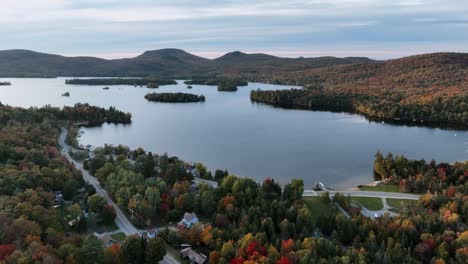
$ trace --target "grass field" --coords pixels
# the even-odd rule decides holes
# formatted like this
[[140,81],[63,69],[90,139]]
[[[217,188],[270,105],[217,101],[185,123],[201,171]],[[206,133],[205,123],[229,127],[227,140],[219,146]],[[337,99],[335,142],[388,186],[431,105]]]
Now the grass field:
[[322,202],[320,197],[303,197],[303,199],[309,207],[312,213],[312,219],[313,223],[316,223],[316,221],[321,213],[324,211],[329,209],[329,205],[326,204]]
[[356,202],[358,203],[367,209],[373,211],[381,210],[383,207],[383,203],[381,199],[382,198],[368,197],[351,197],[351,200]]
[[399,186],[392,184],[379,184],[381,185],[373,186],[365,186],[363,185],[358,187],[360,190],[365,191],[370,191],[389,192],[400,192],[399,187]]
[[125,240],[126,236],[123,232],[121,232],[111,235],[112,239],[113,239],[119,242],[123,242]]
[[387,202],[389,206],[399,209],[404,209],[408,206],[412,206],[416,205],[418,201],[417,200],[399,199],[391,198],[387,198]]

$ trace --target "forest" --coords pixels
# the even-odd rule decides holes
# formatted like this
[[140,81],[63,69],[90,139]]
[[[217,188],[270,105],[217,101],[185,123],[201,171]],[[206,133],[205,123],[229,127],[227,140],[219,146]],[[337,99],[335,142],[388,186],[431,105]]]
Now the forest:
[[61,109],[56,107],[47,106],[40,108],[32,108],[40,113],[46,113],[53,114],[56,118],[64,120],[75,121],[81,121],[80,124],[88,126],[99,125],[106,122],[109,123],[119,123],[126,124],[131,123],[131,119],[132,115],[130,113],[126,113],[116,109],[115,107],[110,107],[107,109],[90,105],[86,103],[85,104],[77,103],[73,107],[65,106]]
[[[70,263],[82,263],[87,264],[100,263],[113,264],[133,257],[133,252],[129,249],[136,241],[132,236],[123,243],[122,251],[118,245],[106,248],[94,235],[88,235],[90,229],[99,218],[105,223],[114,222],[116,212],[99,196],[95,195],[95,189],[83,181],[81,173],[60,154],[58,142],[59,128],[69,122],[68,117],[70,113],[75,113],[73,121],[93,121],[93,115],[82,113],[84,109],[88,111],[99,108],[84,108],[80,106],[65,109],[39,109],[35,108],[25,109],[0,105],[0,262],[8,264],[26,263],[49,263],[53,264]],[[138,263],[154,263],[165,255],[164,241],[160,239],[141,240],[137,238],[138,246],[142,248],[140,256],[145,257]]]
[[144,78],[104,78],[102,79],[74,79],[66,80],[65,83],[69,85],[126,85],[141,86],[145,86],[148,88],[157,88],[161,85],[166,85],[177,84],[177,82],[173,80],[162,79]]
[[204,102],[205,100],[205,96],[203,95],[199,95],[188,93],[183,93],[180,92],[176,93],[150,93],[145,95],[145,99],[152,102],[156,102],[177,103],[181,103],[200,102]]
[[468,127],[468,95],[447,97],[440,96],[428,99],[423,103],[403,102],[405,95],[397,91],[390,91],[377,95],[373,95],[366,93],[359,93],[339,92],[313,88],[307,89],[298,89],[267,91],[255,90],[251,91],[250,97],[252,101],[269,104],[280,107],[305,109],[314,110],[349,112],[362,114],[370,118],[380,120],[388,120],[394,122],[411,122],[423,125],[450,125],[462,127]]

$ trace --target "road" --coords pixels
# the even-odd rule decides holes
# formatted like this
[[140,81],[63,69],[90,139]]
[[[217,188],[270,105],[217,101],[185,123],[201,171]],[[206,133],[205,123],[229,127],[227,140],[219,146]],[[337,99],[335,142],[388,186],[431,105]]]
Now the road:
[[[61,152],[77,169],[81,171],[84,180],[88,183],[92,185],[96,189],[96,193],[100,195],[106,199],[108,203],[114,207],[116,214],[116,218],[115,223],[124,234],[128,236],[133,235],[142,235],[142,231],[137,229],[127,218],[121,210],[114,202],[110,197],[105,189],[101,187],[97,179],[90,175],[88,171],[84,169],[83,164],[72,159],[68,152],[74,148],[65,143],[67,133],[68,133],[67,129],[63,128],[62,127],[61,132],[59,139],[59,144],[61,147]],[[166,255],[163,261],[159,262],[165,264],[181,264],[176,260],[172,256]]]
[[[399,193],[384,192],[370,191],[349,191],[345,190],[341,191],[335,191],[329,190],[327,191],[332,197],[336,193],[340,193],[344,195],[347,195],[361,197],[367,197],[386,198],[384,199],[391,198],[401,199],[418,200],[421,196],[417,194]],[[320,195],[325,192],[321,191],[305,190],[303,194],[303,196],[307,197],[314,196],[320,196]]]

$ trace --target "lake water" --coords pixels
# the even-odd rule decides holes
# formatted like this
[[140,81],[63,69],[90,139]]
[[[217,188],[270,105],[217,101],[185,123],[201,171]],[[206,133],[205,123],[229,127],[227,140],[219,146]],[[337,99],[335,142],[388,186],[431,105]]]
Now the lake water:
[[[132,148],[140,147],[158,153],[167,153],[191,162],[202,162],[210,169],[227,169],[232,173],[260,180],[270,176],[285,184],[293,178],[303,178],[307,189],[319,181],[336,188],[343,188],[373,181],[372,164],[376,152],[402,154],[412,158],[421,158],[452,162],[459,160],[468,160],[468,132],[460,131],[371,123],[361,116],[351,114],[282,109],[251,102],[249,96],[251,89],[285,89],[293,87],[253,83],[246,87],[240,87],[237,93],[218,92],[214,86],[195,85],[189,91],[181,80],[178,85],[162,86],[159,90],[129,86],[110,86],[110,90],[103,90],[101,86],[70,86],[64,84],[66,78],[48,79],[11,79],[0,79],[0,81],[11,81],[12,86],[0,86],[0,101],[5,104],[22,107],[51,105],[55,106],[72,105],[79,102],[106,107],[115,106],[121,110],[131,112],[133,116],[132,125],[105,125],[95,128],[85,128],[80,143],[101,146],[106,143],[127,145]],[[178,91],[205,94],[206,103],[173,104],[148,102],[143,96],[150,92],[174,92]],[[61,97],[64,92],[70,92],[71,97]]]

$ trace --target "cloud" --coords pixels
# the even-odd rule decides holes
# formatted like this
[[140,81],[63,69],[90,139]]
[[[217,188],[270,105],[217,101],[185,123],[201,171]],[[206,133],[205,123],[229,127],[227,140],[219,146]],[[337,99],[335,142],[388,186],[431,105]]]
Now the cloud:
[[[175,47],[213,54],[237,49],[275,52],[281,50],[283,54],[299,55],[332,53],[337,54],[361,54],[366,52],[360,47],[371,47],[367,56],[385,57],[400,56],[406,50],[417,52],[417,46],[435,49],[460,50],[460,45],[468,43],[468,34],[459,34],[468,28],[468,4],[455,0],[297,0],[268,1],[262,0],[200,0],[196,1],[182,0],[84,0],[2,0],[2,15],[0,19],[0,33],[7,40],[0,42],[0,49],[25,48],[48,52],[74,54],[100,54],[106,57],[114,57],[120,54],[134,54],[144,50],[168,47]],[[396,43],[400,47],[391,49]]]

